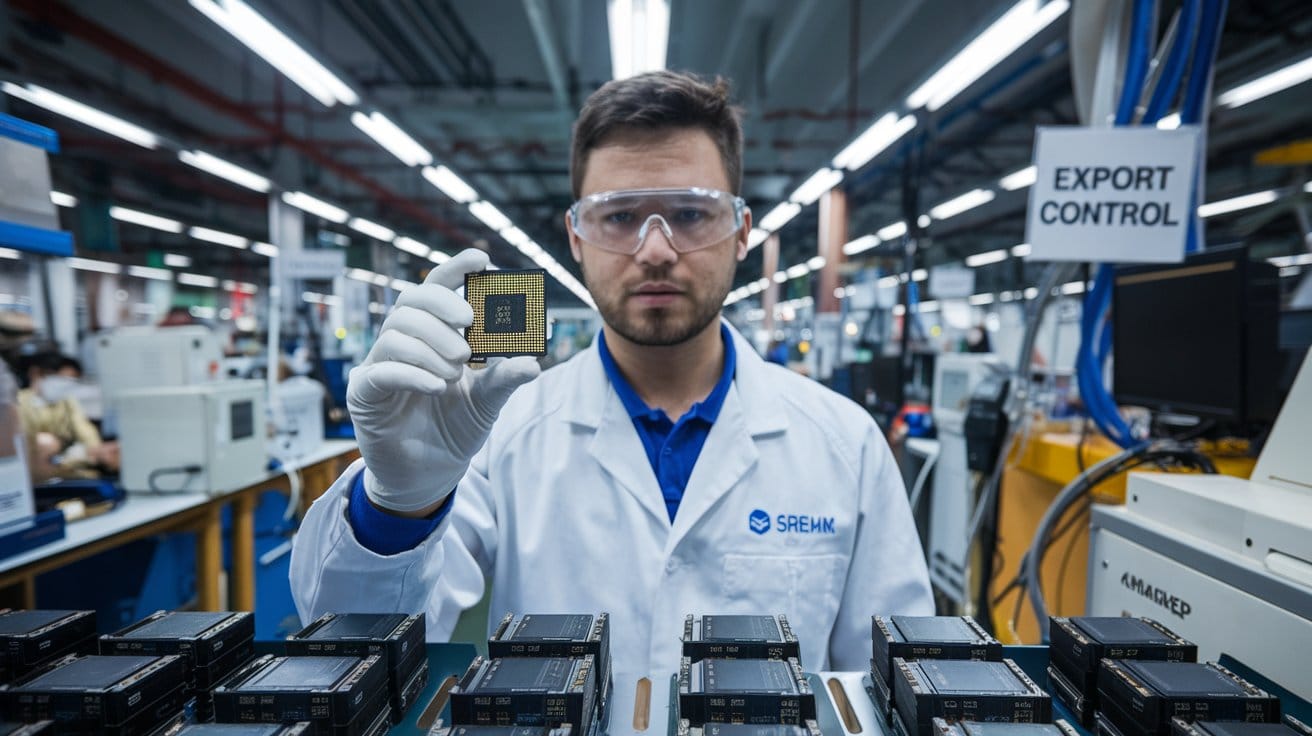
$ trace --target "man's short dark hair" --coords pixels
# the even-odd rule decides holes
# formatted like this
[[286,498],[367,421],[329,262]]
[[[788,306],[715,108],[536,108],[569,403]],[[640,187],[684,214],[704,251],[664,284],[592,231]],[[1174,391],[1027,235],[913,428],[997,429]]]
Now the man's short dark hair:
[[656,71],[606,83],[587,99],[574,126],[571,159],[571,184],[574,198],[579,199],[589,154],[614,136],[626,133],[658,133],[690,128],[705,130],[719,149],[732,194],[740,194],[742,182],[742,133],[739,109],[731,104],[729,82],[719,76],[710,81],[689,72]]

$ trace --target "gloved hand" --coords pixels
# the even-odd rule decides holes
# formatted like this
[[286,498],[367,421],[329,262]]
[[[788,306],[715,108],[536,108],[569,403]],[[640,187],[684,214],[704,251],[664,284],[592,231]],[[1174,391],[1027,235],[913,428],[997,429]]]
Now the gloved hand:
[[472,370],[465,366],[471,350],[459,331],[473,323],[472,309],[454,289],[464,284],[465,274],[486,269],[490,260],[485,252],[468,248],[433,270],[422,283],[402,291],[364,362],[350,372],[346,400],[365,465],[365,489],[370,500],[384,509],[409,513],[435,505],[451,492],[465,473],[472,457],[483,445],[500,410],[516,388],[538,376],[540,368],[534,357],[521,357],[493,362],[486,369]]

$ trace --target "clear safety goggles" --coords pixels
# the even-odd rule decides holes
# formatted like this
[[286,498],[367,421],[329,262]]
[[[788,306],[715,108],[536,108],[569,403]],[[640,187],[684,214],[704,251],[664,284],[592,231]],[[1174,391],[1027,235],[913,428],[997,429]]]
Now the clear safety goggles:
[[635,254],[653,227],[659,227],[676,252],[684,253],[708,247],[723,241],[742,227],[747,206],[742,198],[719,190],[699,188],[625,190],[603,192],[587,196],[569,208],[571,226],[578,237],[596,247],[621,254]]

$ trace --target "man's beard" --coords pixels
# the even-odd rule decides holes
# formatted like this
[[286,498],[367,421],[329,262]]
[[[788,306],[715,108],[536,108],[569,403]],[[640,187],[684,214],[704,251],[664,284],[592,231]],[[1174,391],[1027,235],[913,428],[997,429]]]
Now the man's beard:
[[[691,300],[691,311],[684,316],[672,309],[654,308],[643,310],[640,316],[630,319],[625,309],[624,302],[627,295],[622,292],[614,296],[603,293],[592,284],[585,266],[580,262],[585,284],[592,295],[604,322],[623,338],[637,345],[656,347],[666,347],[680,345],[699,334],[718,318],[725,298],[728,292],[727,288],[718,289],[713,293],[697,297],[690,288],[686,293]],[[653,280],[668,280],[664,275],[652,274],[647,277]]]

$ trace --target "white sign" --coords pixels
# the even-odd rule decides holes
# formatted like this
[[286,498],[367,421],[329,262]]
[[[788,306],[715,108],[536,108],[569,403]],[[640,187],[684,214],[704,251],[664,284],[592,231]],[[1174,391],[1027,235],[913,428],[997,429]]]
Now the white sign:
[[279,266],[282,278],[293,279],[332,279],[342,274],[345,267],[345,252],[336,250],[313,250],[311,251],[287,252],[281,253]]
[[929,291],[937,299],[952,298],[963,298],[971,296],[974,292],[975,284],[975,270],[959,266],[939,266],[931,268],[929,276]]
[[1135,262],[1165,263],[1183,260],[1190,217],[1190,195],[1196,176],[1198,129],[1192,125],[1176,129],[1039,127],[1035,145],[1036,183],[1031,187],[1026,231],[1032,259],[1046,261]]

